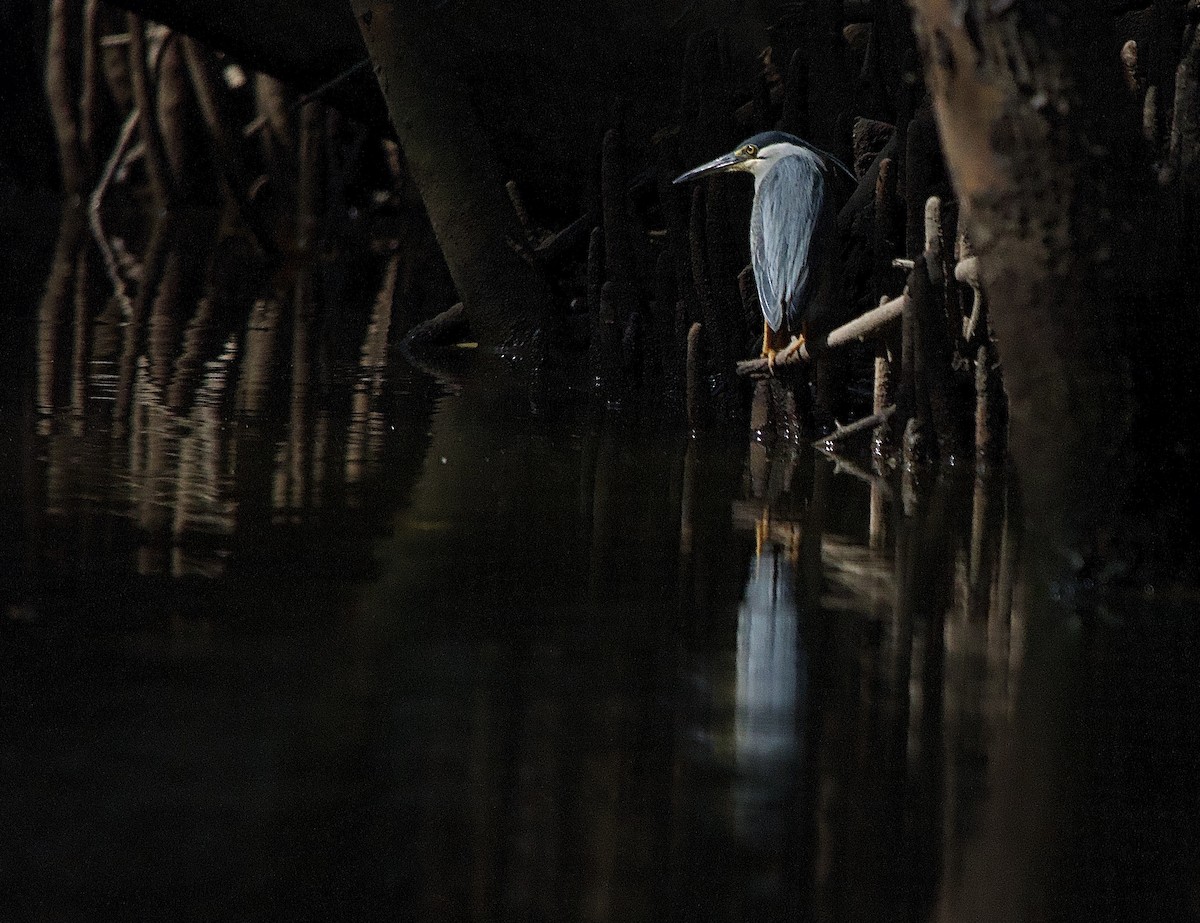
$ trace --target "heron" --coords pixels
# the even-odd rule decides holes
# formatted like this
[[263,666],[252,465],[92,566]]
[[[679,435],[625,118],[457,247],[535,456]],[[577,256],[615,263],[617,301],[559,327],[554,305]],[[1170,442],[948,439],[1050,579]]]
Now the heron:
[[837,314],[837,211],[828,187],[836,171],[855,181],[854,175],[836,158],[787,133],[772,130],[748,138],[732,151],[682,174],[674,180],[675,185],[718,173],[747,172],[754,176],[755,188],[750,227],[751,260],[764,322],[762,353],[770,368],[808,342],[818,343],[834,327]]

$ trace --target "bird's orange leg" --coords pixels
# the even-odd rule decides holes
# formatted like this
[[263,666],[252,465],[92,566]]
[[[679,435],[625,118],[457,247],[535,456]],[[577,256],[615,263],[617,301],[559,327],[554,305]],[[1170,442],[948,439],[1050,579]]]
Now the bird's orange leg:
[[770,510],[769,506],[764,506],[760,516],[755,525],[756,543],[756,550],[755,557],[757,561],[761,557],[763,550],[770,540],[771,526]]
[[773,375],[776,355],[779,350],[785,347],[787,339],[786,328],[779,331],[772,330],[770,326],[764,320],[764,328],[762,352],[762,356],[767,359],[769,369]]

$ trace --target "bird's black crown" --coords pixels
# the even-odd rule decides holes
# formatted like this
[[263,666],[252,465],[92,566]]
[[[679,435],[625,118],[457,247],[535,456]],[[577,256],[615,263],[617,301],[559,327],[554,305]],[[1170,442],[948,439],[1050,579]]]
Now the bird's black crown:
[[813,145],[794,135],[780,131],[768,131],[759,133],[745,140],[739,145],[739,149],[752,144],[758,152],[771,144],[789,143],[806,149],[818,155],[824,161],[827,168],[839,171],[852,182],[857,182],[855,175],[843,162],[833,155]]
[[798,137],[782,131],[768,131],[759,133],[743,141],[739,147],[743,147],[747,145],[752,145],[760,150],[772,144],[788,143],[807,148],[812,147]]

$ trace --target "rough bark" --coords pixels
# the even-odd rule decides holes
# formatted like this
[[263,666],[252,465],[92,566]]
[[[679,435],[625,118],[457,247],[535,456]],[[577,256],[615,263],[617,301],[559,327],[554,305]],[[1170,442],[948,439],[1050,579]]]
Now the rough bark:
[[[971,9],[965,19],[956,16],[952,0],[910,0],[943,148],[970,237],[978,252],[982,286],[988,294],[1011,408],[1011,452],[1023,481],[1030,510],[1039,512],[1039,525],[1072,548],[1083,547],[1112,514],[1127,483],[1122,454],[1131,431],[1132,396],[1125,362],[1114,341],[1120,313],[1119,293],[1105,287],[1113,257],[1111,223],[1102,212],[1116,204],[1104,186],[1080,116],[1079,80],[1046,16],[1019,3],[998,16]],[[1076,31],[1091,18],[1082,7],[1066,17]],[[1072,42],[1075,55],[1086,54],[1088,40]]]
[[458,82],[438,39],[440,32],[435,13],[422,4],[404,4],[375,0],[355,0],[353,5],[412,176],[421,195],[449,269],[474,331],[482,342],[520,350],[528,345],[549,301],[548,285],[538,272],[518,256],[508,242],[520,240],[520,231],[508,200],[499,166],[478,122],[465,88]]

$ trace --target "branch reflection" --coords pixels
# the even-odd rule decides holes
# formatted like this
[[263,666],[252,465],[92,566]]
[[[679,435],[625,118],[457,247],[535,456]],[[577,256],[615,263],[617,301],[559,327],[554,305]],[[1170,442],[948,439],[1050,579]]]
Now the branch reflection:
[[[379,473],[388,445],[386,374],[391,319],[399,274],[411,272],[408,258],[398,255],[354,259],[342,271],[321,268],[318,257],[304,257],[270,277],[252,244],[240,231],[226,231],[208,214],[163,214],[143,241],[111,240],[133,296],[125,316],[107,285],[82,213],[66,210],[36,320],[35,437],[45,439],[42,516],[58,518],[65,526],[79,516],[128,518],[137,537],[131,560],[139,574],[219,576],[255,516],[263,509],[258,446],[274,441],[273,506],[279,523],[301,524],[331,496],[355,504],[365,476]],[[358,304],[336,305],[336,320],[324,303],[324,290],[349,291],[339,272],[376,280],[353,288]]]
[[[86,786],[33,783],[23,816],[43,853],[63,860],[42,867],[97,868],[131,888],[153,868],[161,892],[139,891],[131,913],[175,892],[183,855],[203,868],[222,861],[260,884],[243,908],[214,895],[208,916],[253,918],[248,906],[333,918],[336,900],[312,883],[336,879],[365,919],[802,920],[1023,920],[1065,887],[1093,911],[1105,909],[1088,884],[1118,868],[1121,856],[1152,856],[1160,825],[1186,843],[1185,819],[1125,826],[1085,856],[1072,838],[1077,822],[1100,826],[1093,805],[1127,810],[1129,781],[1097,757],[1116,739],[1154,755],[1138,770],[1174,781],[1173,793],[1143,800],[1173,819],[1169,809],[1196,804],[1186,767],[1191,750],[1173,750],[1148,675],[1183,702],[1195,701],[1183,666],[1196,647],[1158,642],[1145,650],[1091,626],[1038,621],[1025,575],[1018,505],[1000,470],[968,481],[949,476],[879,477],[864,465],[832,465],[795,439],[796,397],[775,381],[762,382],[749,444],[724,434],[662,433],[633,415],[606,411],[582,418],[532,401],[500,365],[480,363],[437,397],[396,368],[388,347],[393,313],[413,276],[409,255],[390,253],[345,266],[306,256],[268,274],[237,241],[161,227],[128,251],[141,267],[127,319],[87,283],[88,246],[68,214],[28,345],[31,402],[20,458],[22,540],[1,546],[20,562],[23,593],[13,596],[7,634],[33,638],[44,612],[79,654],[80,679],[38,686],[7,765],[65,751],[70,767],[99,765],[113,803],[138,806],[129,834],[104,855],[74,838],[75,818],[40,825],[49,803],[89,812],[93,825],[112,820]],[[1148,882],[1188,881],[1190,853],[1138,860]],[[179,799],[203,804],[191,838],[173,838]],[[99,724],[87,716],[50,741],[71,709],[97,689]],[[149,801],[145,778],[183,779],[170,797]],[[62,897],[61,918],[75,918],[95,881]],[[199,862],[187,842],[219,842],[228,848]],[[1121,906],[1170,905],[1131,888]],[[83,627],[119,626],[93,646]],[[176,714],[179,700],[205,717],[188,724]],[[150,744],[122,730],[135,721]]]

